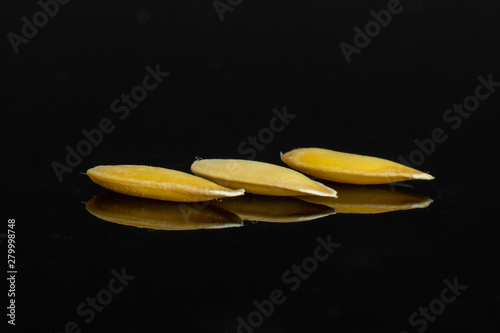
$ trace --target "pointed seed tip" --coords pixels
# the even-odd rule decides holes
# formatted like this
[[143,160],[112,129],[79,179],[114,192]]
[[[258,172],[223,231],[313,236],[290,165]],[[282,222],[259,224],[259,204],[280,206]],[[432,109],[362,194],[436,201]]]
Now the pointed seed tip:
[[228,196],[232,196],[231,197],[243,195],[245,194],[245,190],[243,189],[234,189],[236,190],[232,190]]
[[329,192],[322,192],[322,193],[317,195],[317,196],[324,197],[338,198],[337,193],[336,191],[331,191]]
[[435,177],[427,173],[426,173],[423,179],[430,180],[436,179],[435,178]]
[[412,178],[414,179],[427,180],[431,180],[435,179],[435,177],[427,173],[416,173],[418,174],[413,174]]
[[430,198],[428,198],[420,202],[416,203],[410,205],[411,209],[420,208],[426,208],[431,204],[435,201],[434,200]]

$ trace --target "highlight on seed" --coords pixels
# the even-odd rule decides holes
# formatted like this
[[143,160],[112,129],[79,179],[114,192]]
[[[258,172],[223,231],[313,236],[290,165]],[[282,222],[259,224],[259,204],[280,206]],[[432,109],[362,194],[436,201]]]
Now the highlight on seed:
[[204,159],[195,161],[191,166],[191,171],[196,175],[207,179],[225,187],[237,189],[244,189],[245,192],[264,195],[283,196],[310,195],[332,197],[336,197],[336,191],[318,182],[312,180],[306,176],[294,170],[288,168],[267,163],[254,161],[233,159]]
[[322,179],[340,183],[361,184],[383,184],[402,181],[419,179],[424,180],[431,180],[435,178],[431,175],[403,165],[395,162],[380,158],[362,155],[341,152],[319,148],[298,148],[281,155],[282,161],[290,167],[306,174]]
[[199,204],[189,203],[180,203],[134,197],[113,192],[106,192],[90,199],[86,204],[86,208],[88,212],[102,220],[119,224],[141,228],[160,230],[184,230],[217,229],[236,227],[243,227],[243,221],[235,214],[220,208],[210,206],[204,203]]
[[146,198],[180,202],[193,202],[210,200],[219,198],[239,196],[244,194],[244,189],[234,189],[226,188],[208,180],[197,176],[174,170],[157,167],[138,165],[102,165],[90,169],[86,172],[92,181],[101,186],[116,192],[133,196]]

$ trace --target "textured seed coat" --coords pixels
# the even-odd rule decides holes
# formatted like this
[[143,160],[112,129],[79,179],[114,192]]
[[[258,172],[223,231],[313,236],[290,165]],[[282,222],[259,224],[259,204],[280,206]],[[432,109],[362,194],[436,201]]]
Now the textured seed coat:
[[292,168],[307,174],[323,179],[341,183],[360,184],[382,184],[401,181],[417,179],[430,180],[435,178],[428,174],[405,166],[401,164],[384,159],[368,156],[340,152],[318,148],[298,148],[281,155],[282,161]]
[[200,177],[174,170],[156,167],[136,165],[114,165],[110,166],[98,166],[88,170],[87,175],[97,184],[113,191],[134,196],[162,200],[182,202],[192,202],[209,200],[219,198],[236,196],[244,194],[244,190],[240,189],[236,190],[226,188]]
[[244,160],[218,159],[206,159],[196,161],[192,164],[191,170],[194,174],[208,179],[223,186],[231,188],[243,188],[246,192],[263,195],[286,196],[309,195],[336,197],[336,191],[320,183],[313,181],[306,176],[294,170],[287,168],[267,163]]

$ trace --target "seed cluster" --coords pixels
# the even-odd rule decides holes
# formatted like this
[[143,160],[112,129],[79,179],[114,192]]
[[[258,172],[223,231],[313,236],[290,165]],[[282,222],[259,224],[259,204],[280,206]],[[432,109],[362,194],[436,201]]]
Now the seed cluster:
[[[375,185],[413,179],[434,179],[430,175],[384,159],[315,148],[299,148],[281,155],[282,161],[291,168],[261,162],[232,159],[205,159],[195,161],[191,166],[192,174],[163,168],[139,165],[122,165],[98,166],[88,170],[87,175],[96,183],[113,191],[96,196],[87,202],[87,210],[93,215],[110,222],[150,229],[173,230],[215,229],[242,226],[244,220],[264,222],[296,222],[312,220],[337,213],[358,214],[371,214],[428,207],[432,199],[385,186]],[[322,182],[315,181],[304,174],[320,178]]]
[[275,196],[308,196],[338,198],[336,190],[322,183],[313,180],[303,174],[338,183],[359,184],[381,184],[416,179],[435,179],[430,175],[391,161],[374,157],[352,154],[317,148],[298,148],[281,155],[281,160],[291,168],[262,162],[233,159],[205,159],[195,161],[190,167],[194,175],[170,169],[139,165],[126,165],[98,166],[88,170],[87,175],[96,183],[115,192],[139,197],[179,202],[196,202],[243,195],[245,192],[255,194]]

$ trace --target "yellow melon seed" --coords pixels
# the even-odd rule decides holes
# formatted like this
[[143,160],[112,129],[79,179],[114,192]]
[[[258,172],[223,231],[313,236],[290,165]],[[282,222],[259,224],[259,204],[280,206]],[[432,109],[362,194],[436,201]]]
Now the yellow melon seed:
[[[232,198],[227,198],[210,201],[210,205],[222,208],[238,215],[241,219],[249,221],[268,222],[301,222],[321,218],[335,213],[335,209],[322,205],[307,202],[291,197],[286,197],[268,196],[247,194],[243,196]],[[326,197],[317,197],[321,198],[333,200],[337,199]],[[315,196],[309,196],[311,199]]]
[[360,184],[382,184],[401,181],[417,179],[430,180],[435,178],[426,173],[405,166],[401,164],[384,159],[368,156],[340,152],[318,148],[298,148],[281,155],[282,161],[292,168],[309,175],[323,179],[341,183]]
[[402,210],[407,210],[419,208],[425,208],[431,204],[433,200],[425,196],[415,194],[399,188],[391,188],[387,185],[358,185],[334,183],[327,183],[325,184],[333,186],[337,189],[339,198],[334,200],[328,198],[305,196],[296,197],[309,202],[334,207],[339,214],[368,214],[383,213]]
[[320,183],[314,181],[299,172],[283,167],[267,163],[245,160],[221,159],[204,159],[195,161],[191,166],[191,171],[198,176],[203,177],[223,186],[231,188],[241,188],[250,193],[266,195],[283,196],[312,195],[336,197],[336,191]]
[[238,189],[236,190],[223,187],[219,185],[200,177],[182,172],[158,167],[135,165],[112,165],[108,166],[99,166],[92,168],[87,171],[87,175],[97,184],[113,191],[129,195],[153,199],[182,202],[189,202],[204,201],[219,198],[236,196],[244,194],[244,189]]
[[86,209],[93,215],[105,221],[141,228],[155,229],[160,230],[186,230],[209,229],[217,229],[243,226],[243,221],[235,214],[216,207],[205,205],[189,203],[179,203],[134,197],[112,192],[107,192],[93,198],[87,202]]

